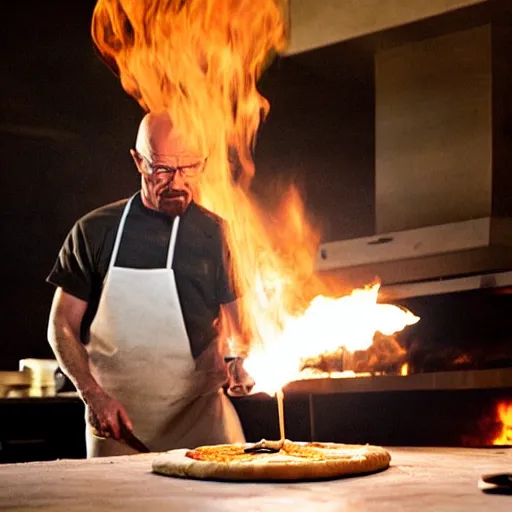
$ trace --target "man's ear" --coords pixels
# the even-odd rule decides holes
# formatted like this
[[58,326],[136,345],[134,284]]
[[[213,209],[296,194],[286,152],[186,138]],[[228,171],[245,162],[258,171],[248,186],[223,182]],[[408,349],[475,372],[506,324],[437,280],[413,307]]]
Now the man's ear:
[[143,174],[142,165],[142,158],[134,149],[130,149],[130,153],[139,172],[139,173]]

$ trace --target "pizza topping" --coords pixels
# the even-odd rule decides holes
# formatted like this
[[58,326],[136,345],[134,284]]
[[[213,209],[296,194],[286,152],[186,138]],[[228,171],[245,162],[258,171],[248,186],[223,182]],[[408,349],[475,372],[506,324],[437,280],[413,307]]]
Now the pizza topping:
[[218,445],[216,446],[204,446],[186,452],[186,456],[192,459],[200,461],[223,462],[227,462],[249,460],[255,456],[244,451],[244,445]]
[[263,443],[261,449],[255,450],[250,449],[256,445],[249,445],[249,451],[247,451],[247,445],[229,445],[203,446],[186,452],[186,457],[196,460],[223,463],[221,462],[249,461],[264,457],[272,458],[279,454],[303,459],[320,461],[335,458],[364,459],[367,451],[365,446],[361,447],[356,453],[353,449],[345,449],[344,445],[334,445],[326,443],[296,443],[286,440],[279,452],[275,451],[265,450],[265,446]]

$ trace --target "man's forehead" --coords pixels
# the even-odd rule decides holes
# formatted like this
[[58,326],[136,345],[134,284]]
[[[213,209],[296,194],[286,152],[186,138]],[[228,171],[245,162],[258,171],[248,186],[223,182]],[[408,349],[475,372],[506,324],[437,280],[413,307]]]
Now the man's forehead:
[[140,154],[153,163],[176,166],[187,165],[203,160],[204,157],[195,147],[189,137],[186,137],[173,122],[169,113],[165,112],[159,113],[150,113],[145,116],[141,122],[138,133],[135,148]]

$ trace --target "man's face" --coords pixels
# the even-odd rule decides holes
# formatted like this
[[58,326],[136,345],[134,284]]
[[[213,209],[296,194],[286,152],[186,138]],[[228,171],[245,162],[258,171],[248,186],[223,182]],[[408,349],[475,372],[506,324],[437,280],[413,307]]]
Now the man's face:
[[202,152],[195,146],[191,137],[187,136],[174,124],[168,111],[147,113],[140,123],[135,146],[131,153],[142,177],[141,191],[143,203],[150,208],[173,216],[183,214],[192,200],[192,185],[204,168],[206,159]]
[[133,149],[131,152],[142,178],[142,186],[141,186],[143,197],[148,206],[156,210],[173,216],[183,214],[191,202],[193,197],[191,184],[200,174],[204,166],[204,161],[189,163],[185,166],[178,166],[176,167],[169,165],[165,162],[151,162]]

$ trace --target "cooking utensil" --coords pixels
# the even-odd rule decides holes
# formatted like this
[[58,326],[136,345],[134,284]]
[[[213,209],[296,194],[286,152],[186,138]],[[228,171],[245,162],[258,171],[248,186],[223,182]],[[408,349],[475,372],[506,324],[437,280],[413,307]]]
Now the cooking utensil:
[[512,494],[512,473],[498,473],[496,474],[489,474],[481,476],[477,486],[483,491],[488,493],[501,494]]
[[121,439],[129,446],[137,451],[141,453],[151,453],[148,447],[134,435],[132,431],[128,429],[122,421],[120,421]]
[[271,453],[275,453],[279,452],[282,448],[285,440],[271,441],[263,439],[256,443],[247,444],[244,450],[245,453],[264,452]]
[[[123,421],[119,417],[120,433],[120,441],[140,453],[149,453],[152,451],[138,438],[137,438],[133,432],[127,428]],[[92,431],[93,435],[99,439],[108,439],[100,433],[97,429],[93,428]]]

